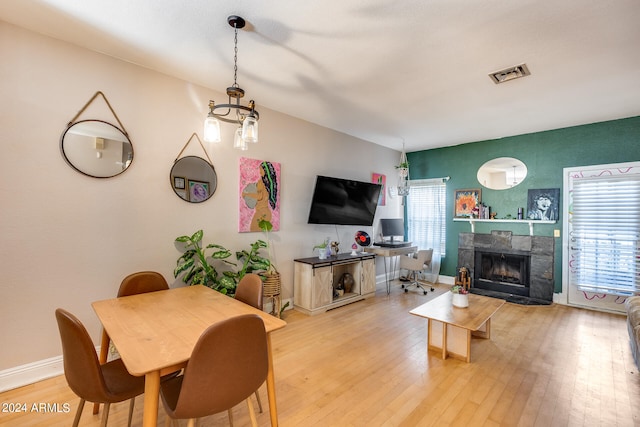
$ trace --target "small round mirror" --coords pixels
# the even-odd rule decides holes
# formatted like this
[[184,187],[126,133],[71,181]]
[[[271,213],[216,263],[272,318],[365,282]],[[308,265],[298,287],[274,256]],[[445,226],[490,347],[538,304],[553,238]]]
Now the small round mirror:
[[191,203],[199,203],[208,200],[216,190],[217,186],[217,176],[214,167],[207,161],[199,157],[193,156],[187,156],[177,160],[172,167],[170,175],[170,183],[174,192],[182,199]]
[[133,159],[133,147],[127,135],[119,128],[107,122],[99,120],[84,120],[70,124],[61,137],[61,151],[66,162],[77,171],[91,177],[100,178],[108,178],[118,175],[126,170],[130,165]]
[[477,179],[481,185],[490,189],[499,190],[511,188],[521,183],[525,178],[527,174],[527,167],[523,162],[517,159],[508,157],[501,157],[489,161],[483,164],[479,169],[477,173]]

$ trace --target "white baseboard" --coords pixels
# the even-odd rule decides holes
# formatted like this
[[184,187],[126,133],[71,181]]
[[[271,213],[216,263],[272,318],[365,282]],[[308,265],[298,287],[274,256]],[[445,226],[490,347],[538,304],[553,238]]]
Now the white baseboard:
[[0,371],[0,392],[2,392],[20,387],[53,377],[64,374],[62,355],[51,358],[35,362]]

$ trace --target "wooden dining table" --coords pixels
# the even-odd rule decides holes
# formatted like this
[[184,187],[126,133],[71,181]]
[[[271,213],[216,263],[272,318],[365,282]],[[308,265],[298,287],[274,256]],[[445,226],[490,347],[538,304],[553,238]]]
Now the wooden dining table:
[[268,359],[267,391],[268,395],[271,425],[278,426],[271,342],[271,332],[284,327],[287,322],[220,293],[202,285],[195,285],[166,290],[93,302],[92,306],[107,333],[110,337],[128,371],[133,375],[145,377],[145,387],[143,421],[143,427],[157,426],[157,422],[161,376],[174,372],[186,366],[194,347],[204,330],[214,323],[239,315],[255,313],[263,319],[267,333]]

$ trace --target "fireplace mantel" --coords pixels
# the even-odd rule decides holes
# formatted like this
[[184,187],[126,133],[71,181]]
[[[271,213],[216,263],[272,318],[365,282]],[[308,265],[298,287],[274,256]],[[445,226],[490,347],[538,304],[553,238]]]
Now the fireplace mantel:
[[475,223],[478,222],[504,223],[527,223],[529,226],[529,235],[534,236],[533,227],[534,224],[554,224],[557,222],[554,220],[534,220],[502,219],[487,219],[465,218],[453,218],[454,222],[455,221],[469,222],[471,226],[471,232],[475,234]]

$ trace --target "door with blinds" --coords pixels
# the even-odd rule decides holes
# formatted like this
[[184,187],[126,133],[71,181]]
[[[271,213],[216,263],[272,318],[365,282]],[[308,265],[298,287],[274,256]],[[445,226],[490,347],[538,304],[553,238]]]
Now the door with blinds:
[[640,294],[640,162],[634,162],[564,169],[564,211],[565,249],[563,253],[563,271],[567,290],[568,304],[624,312],[624,301],[628,296]]

